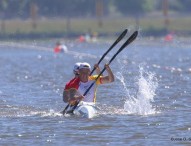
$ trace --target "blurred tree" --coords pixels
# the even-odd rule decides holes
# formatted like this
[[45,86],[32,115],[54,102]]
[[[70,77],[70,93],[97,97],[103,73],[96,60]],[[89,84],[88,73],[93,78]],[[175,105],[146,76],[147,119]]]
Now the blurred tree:
[[21,18],[25,18],[29,16],[30,12],[29,9],[30,11],[30,1],[32,0],[18,0],[20,1],[16,3],[20,4],[18,6],[18,11],[17,9],[18,13],[17,11],[17,16]]
[[146,12],[144,13],[149,12],[150,12],[154,10],[155,8],[155,1],[153,0],[144,0],[143,3],[142,8],[143,6],[143,10]]
[[24,18],[22,17],[28,17],[29,14],[28,9],[30,7],[27,7],[29,3],[30,0],[1,0],[0,3],[1,3],[0,8],[1,9],[6,6],[7,7],[2,9],[4,9],[5,17],[6,19],[16,17]]
[[114,0],[114,2],[118,11],[122,13],[123,15],[127,16],[131,16],[135,17],[136,25],[137,28],[140,24],[139,25],[139,20],[140,16],[145,14],[147,12],[153,10],[154,6],[154,4],[153,0]]
[[6,0],[1,0],[0,3],[0,12],[2,20],[1,22],[0,33],[3,33],[1,34],[5,33],[5,16],[8,5],[8,1]]
[[1,0],[0,3],[0,12],[4,11],[7,7],[8,3],[7,0]]
[[32,20],[32,25],[33,29],[36,29],[37,25],[38,9],[38,6],[35,4],[37,3],[31,2],[30,7],[30,16]]
[[[57,16],[72,17],[93,16],[95,16],[96,12],[95,8],[97,0],[0,0],[0,17],[3,17],[2,16],[7,19],[15,17],[26,18],[30,17],[30,6],[32,2],[36,3],[39,9],[38,11],[39,15],[47,17],[53,17]],[[146,13],[151,11],[156,8],[156,9],[161,10],[162,8],[162,0],[108,0],[102,0],[103,2],[103,12],[103,16],[107,15],[109,10],[109,7],[115,7],[117,11],[124,15],[128,16],[134,16],[138,17],[145,14]],[[182,12],[191,12],[190,5],[191,7],[191,0],[168,0],[169,2],[169,9],[172,10]]]
[[103,6],[103,0],[96,0],[96,9],[95,7],[96,11],[96,16],[98,20],[98,26],[101,27],[103,26],[103,21],[102,20],[104,7]]
[[[169,6],[169,10],[172,10],[178,12],[186,12],[184,13],[188,12],[191,12],[190,5],[191,7],[191,0],[168,0]],[[162,2],[164,1],[158,1],[157,3],[157,7],[156,8],[160,10],[162,9]]]
[[117,10],[121,12],[124,15],[129,16],[127,15],[132,16],[137,16],[142,15],[149,11],[153,10],[154,6],[154,4],[153,0],[114,0],[114,4],[116,5]]
[[94,0],[59,0],[33,0],[33,2],[34,2],[38,5],[39,9],[39,14],[45,16],[84,16],[93,15],[95,10],[94,6],[95,4]]
[[173,8],[174,10],[182,12],[191,12],[190,5],[191,7],[191,0],[175,0],[177,1],[175,6]]
[[[175,10],[176,11],[182,9],[182,5],[177,1],[179,0],[168,0],[168,6],[170,10]],[[164,4],[163,0],[159,1],[158,2],[157,9],[159,10],[163,10],[163,2]]]
[[7,9],[6,18],[16,17],[25,18],[30,16],[30,6],[32,2],[37,4],[36,5],[39,7],[39,14],[43,16],[51,17],[60,16],[84,16],[91,16],[95,15],[95,0],[0,0],[0,11],[5,11],[5,6]]

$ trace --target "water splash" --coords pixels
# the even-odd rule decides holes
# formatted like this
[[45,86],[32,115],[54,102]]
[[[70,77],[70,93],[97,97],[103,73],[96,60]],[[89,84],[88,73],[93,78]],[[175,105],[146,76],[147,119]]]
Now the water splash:
[[125,91],[125,93],[126,97],[130,97],[128,88],[127,87],[124,76],[123,75],[121,72],[117,72],[116,77],[118,79],[119,79],[123,86],[123,88]]
[[155,114],[156,112],[152,105],[152,102],[154,102],[154,96],[156,95],[155,92],[158,85],[158,82],[156,78],[154,73],[145,71],[143,67],[140,67],[139,70],[139,76],[136,83],[137,92],[132,94],[129,93],[132,92],[128,90],[125,83],[124,78],[122,75],[117,77],[123,85],[125,89],[126,93],[126,98],[124,106],[124,109],[127,113],[132,114],[144,115]]
[[50,111],[40,112],[37,113],[40,114],[42,118],[43,117],[60,117],[64,115],[59,112],[52,109],[48,110]]
[[32,116],[49,117],[57,117],[64,116],[58,111],[56,111],[52,109],[48,109],[44,110],[35,108],[30,106],[21,106],[5,105],[1,105],[0,108],[0,118],[5,117],[28,117]]

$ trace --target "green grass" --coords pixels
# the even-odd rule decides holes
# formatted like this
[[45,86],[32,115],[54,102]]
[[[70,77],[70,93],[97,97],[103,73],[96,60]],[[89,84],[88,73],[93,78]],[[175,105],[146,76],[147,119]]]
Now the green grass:
[[[103,19],[103,25],[100,27],[97,19],[80,18],[76,19],[72,18],[74,19],[70,19],[70,33],[83,34],[89,32],[106,33],[110,34],[113,33],[120,32],[125,28],[132,28],[136,29],[136,23],[135,19],[129,18],[121,18],[113,19],[109,18]],[[32,21],[30,20],[24,21],[16,19],[17,20],[6,20],[5,23],[5,33],[3,34],[20,34],[41,33],[45,33],[49,34],[54,33],[65,33],[68,31],[67,28],[67,20],[63,18],[57,19],[59,18],[55,19],[52,19],[38,20],[36,29],[35,30],[32,26]],[[155,31],[165,29],[164,23],[164,19],[160,18],[141,18],[139,22],[142,31],[157,30]],[[170,20],[170,24],[168,28],[170,30],[183,32],[187,31],[191,31],[191,26],[190,28],[191,21],[191,17],[183,17],[181,18],[171,18]],[[0,21],[1,25],[2,21]]]

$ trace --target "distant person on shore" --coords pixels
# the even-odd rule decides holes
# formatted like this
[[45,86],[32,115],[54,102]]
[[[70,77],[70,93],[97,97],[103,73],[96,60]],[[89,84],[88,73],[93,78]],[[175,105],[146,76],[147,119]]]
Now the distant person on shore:
[[168,42],[172,42],[174,39],[174,32],[172,32],[168,33],[165,37],[164,40]]
[[98,34],[97,32],[93,32],[92,34],[91,41],[93,42],[97,42]]
[[97,42],[98,33],[97,32],[93,32],[91,36],[90,33],[86,33],[85,35],[80,35],[77,39],[77,40],[79,43],[90,42]]
[[68,50],[66,46],[64,45],[60,45],[62,44],[58,41],[56,44],[55,48],[54,49],[54,53],[58,53],[65,52],[65,54]]
[[84,36],[85,35],[80,35],[77,39],[77,41],[81,43],[86,42],[86,40]]
[[[96,98],[96,90],[98,85],[103,84],[110,83],[114,81],[114,76],[109,66],[109,65],[106,64],[105,67],[108,74],[107,76],[100,76],[90,90],[86,96],[82,96],[90,86],[95,80],[97,77],[97,75],[90,76],[90,70],[91,68],[89,64],[85,62],[83,63],[81,63],[79,69],[79,76],[76,78],[68,82],[65,87],[63,94],[63,100],[64,102],[68,102],[70,105],[74,105],[78,100],[82,100],[86,102],[94,102],[95,104]],[[97,66],[98,68],[98,65]],[[81,94],[78,94],[79,93]]]

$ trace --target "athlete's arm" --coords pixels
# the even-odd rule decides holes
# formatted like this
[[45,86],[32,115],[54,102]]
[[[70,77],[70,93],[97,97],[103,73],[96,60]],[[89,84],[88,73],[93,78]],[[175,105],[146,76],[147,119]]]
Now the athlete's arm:
[[63,100],[65,103],[69,101],[69,90],[64,90],[63,95]]
[[72,97],[68,100],[69,104],[73,105],[78,101],[80,101],[85,97],[81,95],[80,96],[76,96]]
[[114,82],[114,76],[108,64],[105,64],[105,67],[108,74],[107,76],[104,76],[100,78],[102,84]]
[[68,102],[69,104],[73,104],[77,101],[81,100],[85,97],[81,95],[80,95],[76,89],[71,89],[67,90],[64,90],[63,95],[63,100],[64,102]]

